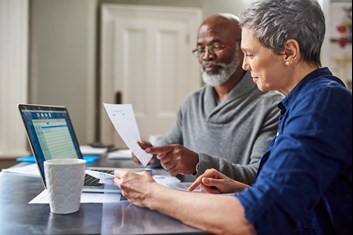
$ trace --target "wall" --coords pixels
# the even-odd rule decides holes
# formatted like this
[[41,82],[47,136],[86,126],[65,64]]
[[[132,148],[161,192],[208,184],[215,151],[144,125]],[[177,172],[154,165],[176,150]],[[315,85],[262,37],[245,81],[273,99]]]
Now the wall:
[[0,158],[7,157],[12,157],[20,155],[27,154],[26,148],[27,142],[25,132],[17,106],[20,103],[26,103],[27,101],[28,45],[28,21],[29,23],[28,8],[29,4],[28,0],[0,0]]
[[105,3],[128,4],[154,5],[167,6],[172,6],[181,7],[179,6],[188,7],[196,7],[201,8],[205,17],[212,14],[223,12],[238,14],[248,6],[253,0],[176,0],[119,0],[100,0],[99,3],[101,4]]
[[67,106],[77,135],[81,144],[94,141],[95,135],[95,114],[96,110],[95,105],[96,93],[95,89],[96,83],[96,53],[95,49],[96,37],[96,12],[97,4],[95,0],[57,0],[53,1],[39,0],[31,0],[31,53],[30,66],[31,70],[30,77],[30,102],[41,104],[63,105]]

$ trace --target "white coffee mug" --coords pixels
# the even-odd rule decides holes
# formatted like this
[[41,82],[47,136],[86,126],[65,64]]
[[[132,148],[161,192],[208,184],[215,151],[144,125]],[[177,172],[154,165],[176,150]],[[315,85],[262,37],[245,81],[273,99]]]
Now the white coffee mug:
[[52,213],[59,214],[66,214],[73,213],[78,211],[80,207],[80,203],[84,180],[86,165],[86,160],[80,159],[64,158],[66,159],[56,159],[46,160],[44,163],[45,176],[47,189],[48,189],[50,202],[50,209]]

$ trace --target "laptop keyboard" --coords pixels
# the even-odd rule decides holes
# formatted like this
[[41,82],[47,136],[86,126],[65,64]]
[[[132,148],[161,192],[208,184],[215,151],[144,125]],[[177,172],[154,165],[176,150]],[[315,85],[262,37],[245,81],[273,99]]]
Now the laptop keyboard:
[[[94,177],[88,174],[85,174],[85,178],[84,183],[85,186],[100,186],[103,185],[99,183],[100,179]],[[114,174],[114,171],[112,170],[96,169],[94,169],[95,171],[107,173],[112,174]]]

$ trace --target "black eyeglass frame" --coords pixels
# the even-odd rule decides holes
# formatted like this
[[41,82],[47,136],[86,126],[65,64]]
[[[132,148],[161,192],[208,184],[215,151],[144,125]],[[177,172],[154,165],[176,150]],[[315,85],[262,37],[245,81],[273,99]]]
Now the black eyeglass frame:
[[208,53],[217,54],[222,51],[226,48],[234,44],[236,44],[240,42],[240,38],[239,40],[232,41],[227,43],[223,43],[220,45],[214,45],[219,42],[217,42],[211,45],[204,47],[199,47],[192,50],[192,54],[196,57],[198,58],[203,57],[207,50]]

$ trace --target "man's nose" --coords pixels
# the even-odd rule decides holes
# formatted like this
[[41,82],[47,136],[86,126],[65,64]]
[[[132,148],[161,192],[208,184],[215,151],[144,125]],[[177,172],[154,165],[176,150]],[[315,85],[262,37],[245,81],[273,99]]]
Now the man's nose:
[[213,59],[215,58],[215,54],[208,48],[207,48],[201,59],[204,61],[214,60]]

